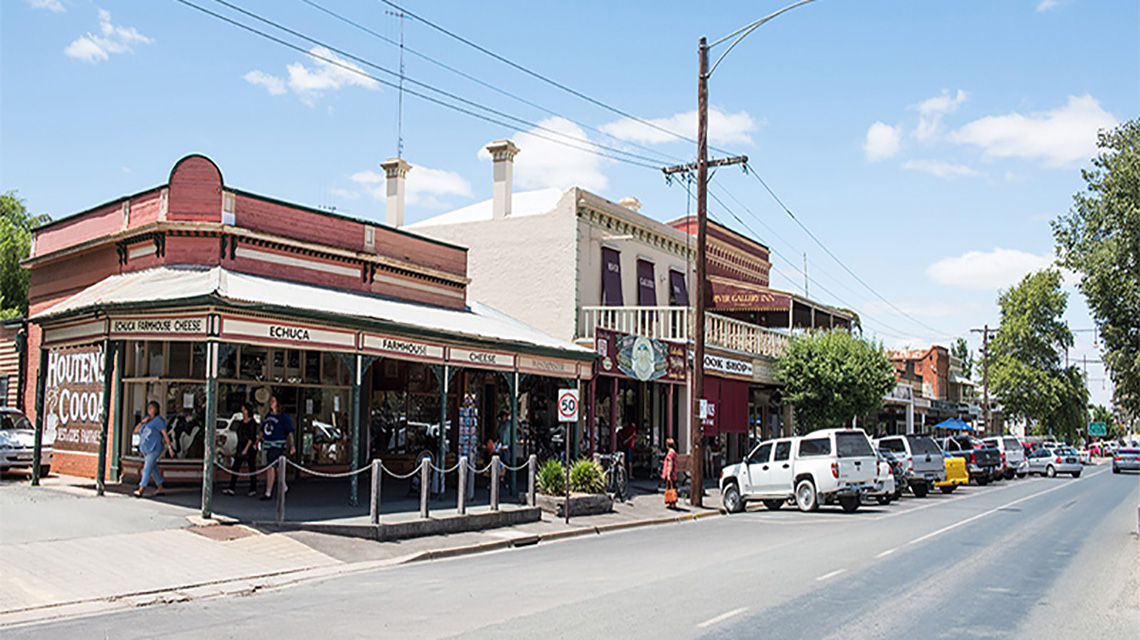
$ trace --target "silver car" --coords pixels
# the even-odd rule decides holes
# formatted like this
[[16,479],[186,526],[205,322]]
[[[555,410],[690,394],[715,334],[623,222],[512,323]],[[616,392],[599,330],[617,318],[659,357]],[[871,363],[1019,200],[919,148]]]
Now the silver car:
[[[0,472],[15,468],[31,468],[33,460],[34,440],[34,425],[23,413],[13,408],[0,408]],[[46,440],[42,442],[41,457],[41,477],[49,473],[52,460],[52,443]]]
[[1113,473],[1120,473],[1125,470],[1134,471],[1140,471],[1140,448],[1120,448],[1113,458]]
[[1052,478],[1058,474],[1070,474],[1075,478],[1079,477],[1083,468],[1078,453],[1070,448],[1060,447],[1053,449],[1042,448],[1034,451],[1028,456],[1029,474],[1040,474]]

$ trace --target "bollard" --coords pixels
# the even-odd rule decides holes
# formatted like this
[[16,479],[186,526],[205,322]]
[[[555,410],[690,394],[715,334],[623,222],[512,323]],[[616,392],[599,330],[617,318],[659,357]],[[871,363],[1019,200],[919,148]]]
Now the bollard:
[[458,515],[466,515],[466,492],[468,464],[466,456],[460,456],[458,466],[458,487],[457,510]]
[[371,465],[371,492],[370,523],[373,525],[379,525],[380,521],[380,511],[381,491],[382,469],[380,459],[373,459]]
[[420,492],[420,517],[426,520],[429,516],[430,464],[429,458],[425,456],[421,459],[420,472],[421,491]]
[[283,454],[276,461],[277,468],[276,473],[276,485],[275,489],[276,495],[276,520],[277,524],[283,524],[285,517],[285,499],[286,483],[285,479],[286,467],[286,459]]
[[535,454],[531,454],[528,460],[528,484],[527,505],[531,507],[536,506],[536,484],[537,458]]
[[498,455],[494,455],[491,460],[490,467],[491,480],[490,495],[490,509],[493,511],[499,511],[499,470],[500,460]]

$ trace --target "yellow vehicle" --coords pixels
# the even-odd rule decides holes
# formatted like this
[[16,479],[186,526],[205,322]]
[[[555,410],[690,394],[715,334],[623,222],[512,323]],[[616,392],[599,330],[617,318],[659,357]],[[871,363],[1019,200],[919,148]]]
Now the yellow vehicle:
[[960,457],[945,456],[944,460],[946,475],[946,480],[934,483],[942,493],[947,494],[951,493],[960,485],[967,485],[969,482],[969,476],[966,468],[965,459]]

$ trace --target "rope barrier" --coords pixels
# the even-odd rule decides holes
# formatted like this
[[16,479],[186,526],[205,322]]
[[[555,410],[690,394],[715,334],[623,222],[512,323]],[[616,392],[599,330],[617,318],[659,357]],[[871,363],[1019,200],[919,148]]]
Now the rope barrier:
[[468,463],[468,466],[472,472],[478,475],[489,472],[491,465],[489,462],[483,469],[479,469]]
[[430,468],[437,472],[441,473],[446,475],[459,469],[460,464],[457,462],[455,465],[448,469],[444,469],[437,467],[433,464],[429,463]]
[[529,462],[524,462],[518,466],[514,467],[504,464],[501,465],[503,470],[508,471],[520,471],[529,468]]
[[248,477],[262,474],[274,466],[273,464],[268,465],[257,471],[251,472],[238,472],[226,467],[219,462],[215,462],[215,466],[231,475],[238,477]]
[[368,467],[363,467],[354,471],[351,471],[339,473],[324,473],[309,469],[297,464],[286,457],[286,463],[301,471],[317,477],[330,478],[345,478],[360,474],[371,469]]
[[382,471],[387,473],[394,478],[399,479],[408,479],[414,477],[420,473],[420,467],[418,464],[412,471],[405,475],[397,474],[390,470],[384,467],[381,462],[381,467]]

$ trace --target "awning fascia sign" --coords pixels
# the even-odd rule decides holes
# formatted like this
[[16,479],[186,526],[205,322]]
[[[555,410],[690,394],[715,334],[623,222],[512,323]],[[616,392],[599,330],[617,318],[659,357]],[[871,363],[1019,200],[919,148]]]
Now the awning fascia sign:
[[706,353],[704,357],[705,370],[751,379],[754,375],[754,367],[752,362],[748,361],[729,358]]
[[179,315],[116,317],[110,318],[110,338],[115,339],[181,339],[202,340],[209,334],[209,315],[203,314]]
[[448,349],[448,362],[458,366],[502,370],[514,370],[516,366],[515,355],[511,353],[469,349],[452,347]]
[[520,354],[518,358],[518,372],[523,373],[557,378],[572,379],[579,375],[578,362],[568,360],[552,359]]
[[220,337],[224,340],[252,342],[264,344],[318,348],[353,352],[357,350],[358,332],[342,330],[290,322],[222,316]]
[[108,321],[104,318],[57,326],[48,327],[44,328],[43,333],[42,345],[46,347],[51,346],[60,346],[66,344],[88,343],[107,336]]
[[364,333],[362,339],[362,351],[398,359],[439,363],[445,362],[446,357],[446,347],[442,345],[377,334]]

